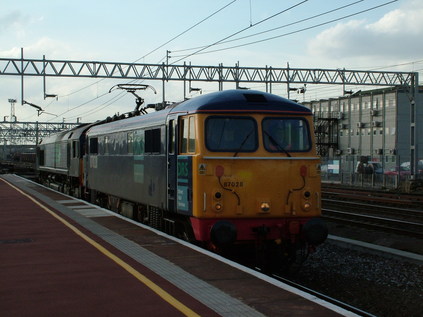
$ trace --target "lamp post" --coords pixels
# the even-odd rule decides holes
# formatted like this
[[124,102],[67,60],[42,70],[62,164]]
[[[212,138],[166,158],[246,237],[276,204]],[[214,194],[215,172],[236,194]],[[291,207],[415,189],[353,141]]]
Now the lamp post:
[[10,120],[11,123],[14,119],[16,122],[15,109],[15,103],[18,101],[15,99],[9,98],[8,101],[11,105]]

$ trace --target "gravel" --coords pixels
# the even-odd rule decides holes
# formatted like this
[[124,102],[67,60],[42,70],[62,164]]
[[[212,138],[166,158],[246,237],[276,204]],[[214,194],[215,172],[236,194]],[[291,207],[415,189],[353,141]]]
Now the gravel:
[[[298,283],[346,303],[359,308],[376,316],[402,317],[423,316],[423,262],[411,261],[395,256],[385,256],[370,250],[358,250],[346,245],[340,245],[329,240],[318,248],[316,252],[310,255],[300,271],[292,279]],[[405,237],[397,237],[379,233],[347,228],[341,228],[334,226],[331,231],[348,238],[356,238],[361,236],[367,242],[383,242],[380,244],[394,244],[409,249],[410,240]],[[416,247],[410,248],[415,251],[421,249],[423,245],[421,239]],[[354,233],[353,237],[348,232]],[[413,243],[417,241],[411,239]]]

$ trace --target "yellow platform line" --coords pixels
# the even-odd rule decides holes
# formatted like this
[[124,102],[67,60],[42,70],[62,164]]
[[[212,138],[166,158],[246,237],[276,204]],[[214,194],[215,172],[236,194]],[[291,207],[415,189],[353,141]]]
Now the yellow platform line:
[[112,253],[95,241],[82,232],[77,228],[61,217],[46,206],[42,204],[31,196],[7,181],[3,179],[0,179],[4,182],[32,201],[51,215],[61,222],[67,227],[106,256],[112,260],[124,269],[149,288],[164,300],[174,307],[182,313],[187,316],[200,316],[192,310],[182,303],[145,276],[117,256]]

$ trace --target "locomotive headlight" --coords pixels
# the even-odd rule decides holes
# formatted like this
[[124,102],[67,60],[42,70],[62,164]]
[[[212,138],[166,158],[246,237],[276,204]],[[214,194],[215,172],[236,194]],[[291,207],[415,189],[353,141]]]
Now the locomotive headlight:
[[303,203],[302,209],[305,211],[307,211],[311,210],[311,203],[307,202]]
[[218,200],[222,198],[222,193],[220,192],[215,192],[214,196],[216,200]]
[[268,212],[270,209],[270,204],[267,202],[262,202],[260,206],[261,211],[264,212]]
[[215,206],[214,205],[216,211],[218,212],[222,211],[223,207],[222,204],[218,203],[216,203]]

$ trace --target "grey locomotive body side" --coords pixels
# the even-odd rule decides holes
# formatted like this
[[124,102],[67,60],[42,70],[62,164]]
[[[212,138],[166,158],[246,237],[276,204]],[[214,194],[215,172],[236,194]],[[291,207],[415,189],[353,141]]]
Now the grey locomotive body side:
[[84,171],[85,187],[91,191],[91,200],[95,200],[100,195],[107,195],[108,201],[102,204],[110,206],[117,211],[121,212],[121,200],[127,203],[135,203],[163,209],[167,209],[167,157],[165,149],[166,143],[166,111],[136,117],[92,127],[86,134],[88,150],[84,158]]

